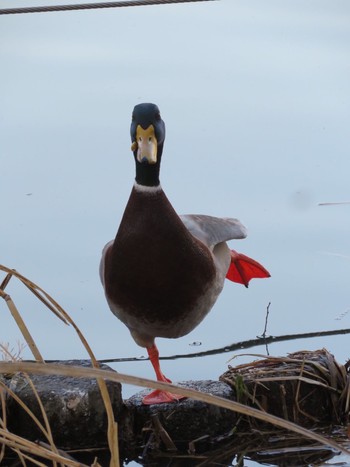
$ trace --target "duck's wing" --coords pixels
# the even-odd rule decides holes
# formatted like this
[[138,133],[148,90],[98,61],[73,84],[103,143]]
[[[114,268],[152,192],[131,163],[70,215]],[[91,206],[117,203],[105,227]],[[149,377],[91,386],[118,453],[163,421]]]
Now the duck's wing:
[[[246,238],[247,233],[246,229],[237,219],[229,218],[220,218],[203,215],[184,215],[180,217],[186,227],[192,235],[200,240],[211,249],[214,249],[215,245],[229,240]],[[226,266],[225,272],[226,278],[234,282],[240,283],[248,287],[249,281],[254,278],[265,278],[270,277],[270,273],[259,263],[248,256],[238,253],[234,250],[228,250],[230,253],[230,262]]]
[[237,219],[231,218],[221,218],[205,215],[196,215],[192,214],[190,215],[184,215],[180,216],[181,220],[192,235],[200,240],[210,248],[222,242],[234,239],[244,239],[247,235],[246,228]]
[[101,282],[103,286],[104,288],[105,286],[105,281],[104,277],[105,273],[105,260],[107,252],[110,249],[114,242],[114,240],[111,240],[105,245],[103,249],[99,267],[99,273]]

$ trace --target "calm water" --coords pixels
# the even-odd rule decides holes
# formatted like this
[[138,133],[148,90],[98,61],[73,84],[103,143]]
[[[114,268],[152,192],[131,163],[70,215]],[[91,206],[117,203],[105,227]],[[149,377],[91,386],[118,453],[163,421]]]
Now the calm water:
[[[271,279],[253,281],[248,289],[228,282],[212,312],[196,330],[177,341],[159,340],[158,345],[163,356],[215,349],[262,334],[267,306],[271,302],[267,333],[273,335],[350,328],[350,247],[349,243],[350,205],[319,206],[320,202],[350,200],[349,186],[350,32],[348,26],[350,6],[347,1],[321,1],[249,2],[225,0],[200,4],[0,17],[1,101],[0,111],[1,177],[0,263],[18,270],[50,293],[72,315],[99,359],[146,355],[132,340],[126,328],[108,311],[97,274],[101,249],[115,234],[133,182],[134,170],[130,149],[129,130],[131,110],[136,103],[146,101],[158,102],[168,129],[162,165],[162,185],[178,213],[198,213],[237,217],[248,227],[248,239],[232,243],[232,247],[262,262],[272,274]],[[86,354],[72,331],[56,319],[13,279],[7,287],[46,359],[86,358]],[[207,357],[164,361],[162,370],[174,380],[217,378],[227,368],[227,360],[240,352],[228,353]],[[269,346],[270,355],[281,355],[301,349],[327,348],[343,364],[349,356],[348,335],[278,343]],[[1,341],[16,346],[21,337],[9,315],[5,303],[1,303]],[[148,377],[153,376],[149,362],[114,363],[113,367],[121,372]],[[131,396],[138,388],[124,387],[124,397]],[[263,344],[250,352],[266,353]],[[241,356],[238,364],[253,357]],[[1,1],[1,7],[9,6],[9,1]],[[22,357],[31,357],[27,349]]]

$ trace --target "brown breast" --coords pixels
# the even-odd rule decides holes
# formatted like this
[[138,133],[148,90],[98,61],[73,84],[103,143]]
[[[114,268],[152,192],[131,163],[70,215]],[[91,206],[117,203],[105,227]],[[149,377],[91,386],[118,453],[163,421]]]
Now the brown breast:
[[189,233],[171,206],[163,191],[152,194],[139,193],[133,189],[113,246],[108,252],[105,259],[105,288],[108,299],[119,307],[130,316],[139,317],[141,322],[169,324],[184,320],[189,312],[195,312],[196,303],[215,280],[216,272],[211,254],[206,247]]

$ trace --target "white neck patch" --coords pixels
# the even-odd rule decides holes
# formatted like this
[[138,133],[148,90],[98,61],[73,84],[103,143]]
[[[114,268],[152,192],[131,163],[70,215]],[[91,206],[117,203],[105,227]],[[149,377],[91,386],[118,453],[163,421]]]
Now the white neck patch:
[[134,189],[139,192],[147,194],[154,194],[163,190],[160,184],[157,186],[145,186],[140,184],[135,181],[134,185]]

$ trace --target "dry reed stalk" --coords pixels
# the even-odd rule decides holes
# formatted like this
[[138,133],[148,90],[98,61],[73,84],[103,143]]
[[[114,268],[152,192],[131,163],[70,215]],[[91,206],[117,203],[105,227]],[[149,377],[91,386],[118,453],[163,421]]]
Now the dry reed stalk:
[[[0,287],[0,296],[4,296],[12,315],[16,317],[16,322],[20,329],[26,341],[31,349],[36,360],[44,363],[44,361],[31,336],[9,295],[2,291],[7,285],[11,278],[13,276],[20,280],[35,296],[59,318],[66,324],[70,324],[74,329],[90,357],[93,368],[99,368],[99,364],[88,343],[78,327],[69,315],[51,296],[40,287],[16,271],[0,265],[0,269],[7,273],[7,275]],[[110,467],[119,467],[119,453],[118,434],[117,424],[114,418],[113,410],[109,394],[105,381],[101,378],[97,378],[97,382],[100,390],[102,399],[106,410],[108,424],[107,433],[107,438],[111,456]]]
[[[76,462],[74,458],[70,455],[61,449],[58,449],[57,452],[58,454],[66,459]],[[46,449],[50,449],[50,445],[41,441],[38,441],[37,443],[38,445],[43,447]],[[98,464],[95,460],[94,465],[97,467],[101,467],[100,464]]]
[[0,384],[5,391],[10,395],[31,418],[48,441],[50,440],[50,436],[43,425],[35,415],[21,399],[8,387],[1,381],[0,380]]
[[[46,436],[49,442],[50,449],[55,453],[58,454],[58,450],[55,445],[53,438],[51,429],[45,409],[43,405],[40,397],[31,379],[27,373],[24,373],[24,376],[28,382],[34,394],[37,401],[44,421],[45,427]],[[54,462],[54,467],[56,466],[56,462]]]
[[[1,406],[1,410],[2,418],[0,418],[0,426],[5,429],[7,429],[7,421],[6,400],[6,392],[5,392],[3,387],[1,387],[0,390]],[[4,458],[5,452],[5,446],[3,445],[1,446],[0,457],[0,465]]]
[[31,335],[20,314],[12,299],[8,294],[4,292],[3,288],[0,288],[0,297],[4,299],[12,315],[16,322],[16,323],[22,334],[33,354],[34,358],[38,361],[45,362]]
[[[118,430],[118,425],[114,418],[113,408],[105,380],[102,378],[96,378],[106,410],[108,424],[107,431],[107,440],[111,456],[110,467],[119,467],[119,453]],[[62,308],[62,311],[65,315],[66,320],[72,325],[88,353],[91,359],[92,366],[97,369],[100,368],[99,364],[87,341],[75,323],[66,312]]]
[[[26,456],[30,454],[34,456],[42,457],[52,462],[61,464],[68,467],[88,467],[87,465],[63,456],[33,442],[27,440],[21,437],[0,428],[0,442],[10,447],[15,450],[18,449],[22,454]],[[47,467],[46,463],[41,465],[43,465]]]
[[16,271],[5,266],[0,264],[0,270],[1,270],[7,273],[7,275],[1,285],[0,289],[4,290],[12,276],[17,278],[48,308],[61,320],[66,324],[68,324],[60,310],[63,310],[57,302],[48,294],[40,287]]
[[18,349],[16,353],[15,352],[14,348],[10,349],[10,344],[8,343],[0,343],[0,353],[2,353],[2,359],[6,361],[16,361],[21,360],[20,356],[23,350],[26,346],[25,344],[20,344],[22,343],[18,342]]
[[[16,396],[12,395],[15,400],[20,401],[20,405],[23,407],[46,437],[48,439],[52,451],[57,453],[57,449],[53,440],[50,425],[40,397],[31,379],[28,374],[24,373],[24,375],[34,394],[38,403],[45,425],[46,429],[43,429],[43,427],[38,421],[31,410]],[[11,392],[5,384],[0,381],[1,388],[3,420],[1,420],[1,425],[5,430],[7,420],[5,399],[3,395]],[[0,344],[1,351],[7,361],[14,361],[18,360],[21,349],[19,345],[18,355],[13,355],[13,352],[9,349],[9,345]],[[29,460],[37,465],[44,465],[37,461],[23,454],[19,449],[14,449],[23,465],[26,465],[25,459]],[[1,447],[1,459],[4,457],[5,445],[4,442]],[[53,467],[57,466],[57,462],[53,462]],[[9,279],[7,275],[7,279],[6,283],[8,283]]]

